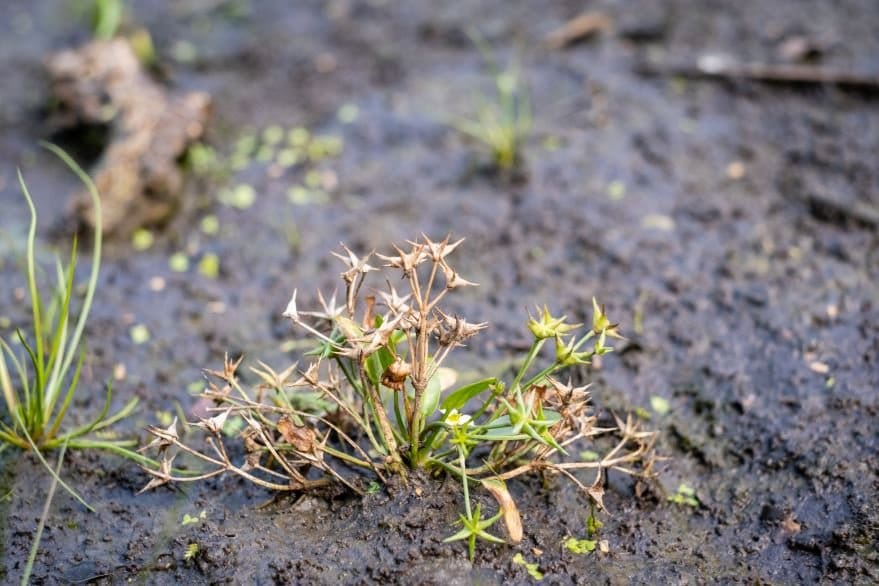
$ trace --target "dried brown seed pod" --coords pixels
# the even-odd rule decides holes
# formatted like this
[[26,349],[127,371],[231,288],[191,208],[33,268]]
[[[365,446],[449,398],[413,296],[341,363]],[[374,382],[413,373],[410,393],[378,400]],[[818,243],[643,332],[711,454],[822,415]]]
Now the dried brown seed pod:
[[385,369],[382,376],[381,383],[389,388],[398,391],[403,391],[405,380],[411,373],[411,365],[407,362],[398,357]]
[[315,449],[316,437],[315,431],[309,427],[304,425],[296,425],[288,416],[284,415],[279,420],[277,424],[277,428],[286,441],[298,451],[307,454],[313,453]]

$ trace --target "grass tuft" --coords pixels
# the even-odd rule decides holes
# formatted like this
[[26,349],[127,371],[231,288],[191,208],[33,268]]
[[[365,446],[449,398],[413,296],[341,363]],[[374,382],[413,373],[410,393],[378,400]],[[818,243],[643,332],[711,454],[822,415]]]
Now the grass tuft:
[[517,61],[503,68],[497,64],[488,48],[479,38],[474,36],[474,40],[483,54],[485,62],[493,81],[493,93],[488,96],[482,96],[473,117],[453,117],[449,122],[450,126],[485,147],[492,156],[494,165],[503,172],[513,171],[524,163],[523,147],[532,130],[533,122],[530,97]]
[[81,308],[76,315],[71,308],[75,282],[77,243],[74,239],[69,262],[65,267],[58,259],[55,268],[55,283],[47,295],[38,282],[35,249],[37,213],[31,196],[20,170],[18,176],[22,191],[30,210],[31,218],[26,247],[25,268],[32,318],[32,329],[28,332],[18,329],[15,336],[24,350],[23,355],[18,355],[7,340],[0,338],[0,390],[4,409],[0,411],[0,444],[34,451],[60,485],[76,496],[74,492],[55,474],[40,452],[65,446],[70,449],[98,448],[108,450],[143,463],[150,461],[129,448],[135,445],[133,441],[99,439],[92,436],[131,414],[136,407],[137,399],[132,399],[115,414],[109,414],[113,388],[107,384],[104,405],[100,413],[88,423],[72,427],[65,426],[66,415],[78,388],[85,355],[83,334],[96,292],[100,268],[102,244],[101,205],[99,194],[88,175],[61,149],[48,143],[46,148],[60,158],[88,188],[96,213],[96,228],[91,258],[91,268]]

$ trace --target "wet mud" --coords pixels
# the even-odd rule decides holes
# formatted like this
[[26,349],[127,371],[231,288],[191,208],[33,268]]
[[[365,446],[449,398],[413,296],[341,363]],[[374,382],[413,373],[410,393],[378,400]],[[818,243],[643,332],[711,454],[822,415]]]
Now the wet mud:
[[[340,489],[281,499],[232,478],[134,496],[147,480],[135,465],[105,453],[71,453],[63,475],[98,511],[90,514],[63,492],[56,495],[34,571],[34,583],[525,584],[532,580],[513,555],[538,563],[546,583],[875,583],[879,578],[879,285],[879,237],[869,215],[879,208],[879,94],[824,85],[796,86],[643,75],[638,67],[647,59],[690,61],[712,52],[763,62],[778,59],[778,46],[794,34],[821,41],[823,66],[877,72],[879,9],[873,2],[595,2],[615,23],[611,29],[561,51],[546,49],[542,39],[582,8],[570,2],[191,1],[134,3],[131,19],[151,30],[166,82],[177,91],[209,91],[216,110],[206,141],[227,161],[241,137],[276,125],[342,138],[342,152],[314,164],[280,169],[255,159],[236,171],[188,177],[183,202],[174,220],[153,228],[155,243],[139,251],[126,239],[108,244],[88,337],[88,360],[72,418],[81,421],[101,409],[102,383],[117,373],[115,402],[140,397],[140,410],[117,431],[136,436],[163,411],[190,410],[197,400],[188,390],[229,351],[280,366],[289,358],[291,330],[279,317],[293,288],[332,290],[339,268],[326,254],[340,242],[364,251],[420,234],[466,236],[460,272],[482,285],[456,302],[469,318],[492,323],[464,364],[503,364],[526,339],[525,310],[538,302],[583,321],[597,295],[630,339],[581,378],[594,381],[594,403],[602,417],[636,410],[660,431],[661,471],[658,485],[642,492],[629,478],[610,474],[602,533],[610,552],[576,555],[561,547],[566,536],[585,537],[588,501],[567,484],[529,479],[510,483],[526,528],[520,546],[480,547],[471,565],[461,544],[443,544],[457,517],[457,490],[452,482],[426,478],[361,499]],[[16,0],[0,28],[0,325],[4,336],[28,320],[19,268],[28,215],[14,176],[20,166],[38,203],[43,260],[69,240],[68,196],[78,188],[73,177],[36,144],[50,135],[44,56],[86,40],[86,31],[52,2]],[[518,58],[528,78],[536,125],[525,151],[526,174],[514,180],[491,171],[482,152],[441,121],[446,115],[473,113],[488,85],[483,59],[466,34],[475,24],[501,61]],[[0,582],[18,582],[51,479],[34,457],[6,452],[0,478]],[[289,193],[318,170],[321,198]],[[696,507],[668,501],[682,483],[695,489]],[[82,156],[95,155],[73,136],[53,137]],[[168,259],[181,251],[191,260],[189,269],[175,273]],[[239,184],[252,187],[251,206],[229,196]],[[129,334],[133,325],[147,326],[150,341],[136,345]],[[206,254],[220,261],[217,271],[198,270]],[[655,396],[669,402],[666,414],[651,408]],[[205,216],[215,217],[220,229],[203,231]],[[190,543],[200,548],[193,561],[183,560]]]

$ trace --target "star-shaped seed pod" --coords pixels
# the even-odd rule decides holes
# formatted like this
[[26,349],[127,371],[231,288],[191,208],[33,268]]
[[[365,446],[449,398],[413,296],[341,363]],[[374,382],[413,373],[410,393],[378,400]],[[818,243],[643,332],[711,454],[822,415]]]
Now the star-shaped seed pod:
[[299,312],[299,315],[305,315],[332,322],[334,320],[339,316],[344,314],[345,308],[336,304],[337,292],[334,291],[328,303],[319,289],[318,291],[318,300],[321,306],[321,311],[305,311]]
[[295,362],[279,374],[262,361],[257,361],[261,368],[251,367],[249,369],[263,381],[260,386],[263,388],[283,390],[287,385],[290,378],[296,371],[299,362]]
[[537,339],[544,339],[561,336],[581,326],[583,324],[566,324],[566,316],[562,316],[558,318],[552,316],[547,306],[541,310],[538,306],[537,311],[537,317],[532,317],[529,312],[529,319],[527,323],[527,327]]
[[172,473],[172,464],[176,455],[169,455],[165,454],[162,459],[159,466],[159,470],[155,470],[144,466],[141,468],[153,478],[136,494],[141,494],[153,489],[167,484],[173,480]]
[[389,292],[379,291],[378,293],[386,307],[393,313],[396,314],[406,313],[410,311],[411,307],[407,302],[411,297],[411,293],[401,296],[398,293],[394,287],[388,282]]
[[223,372],[207,369],[203,372],[216,377],[232,385],[236,380],[236,374],[237,370],[244,358],[243,354],[236,360],[231,360],[227,354],[225,354],[224,359]]
[[353,334],[354,330],[345,333],[347,337],[347,347],[336,352],[337,355],[345,356],[357,359],[363,359],[374,353],[383,347],[387,346],[391,336],[398,327],[405,315],[400,314],[384,321],[381,326],[358,336],[349,336],[349,333]]
[[478,284],[467,280],[463,278],[451,267],[443,260],[441,264],[445,279],[446,279],[446,288],[452,290],[459,287],[474,286],[478,286]]
[[340,274],[344,281],[350,285],[353,284],[359,275],[364,275],[369,272],[379,270],[367,263],[373,253],[368,254],[362,258],[357,257],[346,245],[342,244],[342,247],[346,254],[345,255],[334,252],[330,253],[341,260],[349,269]]
[[438,341],[441,346],[447,346],[460,345],[468,339],[474,336],[484,329],[488,327],[487,322],[477,323],[471,323],[458,316],[449,316],[439,310],[435,311],[442,317],[436,328]]
[[563,366],[572,366],[589,364],[594,353],[591,351],[584,351],[580,352],[576,351],[576,344],[573,338],[566,344],[561,336],[556,336],[555,342],[556,358],[556,362]]
[[145,431],[156,438],[138,450],[141,453],[153,448],[157,448],[161,454],[180,439],[177,430],[177,424],[178,420],[176,415],[171,424],[166,428],[162,428],[155,426],[148,426]]
[[464,240],[464,237],[453,243],[450,243],[450,235],[447,235],[443,241],[439,242],[435,242],[429,239],[426,235],[422,234],[423,240],[431,259],[436,263],[443,262],[445,258],[455,250]]
[[407,278],[417,266],[430,258],[425,251],[425,245],[423,244],[410,242],[412,247],[410,252],[406,253],[396,245],[392,245],[397,254],[396,256],[387,256],[380,254],[376,255],[387,264],[384,266],[400,269]]
[[202,429],[214,435],[218,435],[222,430],[232,408],[230,408],[209,419],[200,418],[199,422],[191,424],[194,426]]
[[618,331],[619,323],[611,323],[606,314],[605,305],[599,305],[594,296],[592,299],[593,311],[592,330],[597,335],[604,333],[609,336],[619,339],[626,339]]

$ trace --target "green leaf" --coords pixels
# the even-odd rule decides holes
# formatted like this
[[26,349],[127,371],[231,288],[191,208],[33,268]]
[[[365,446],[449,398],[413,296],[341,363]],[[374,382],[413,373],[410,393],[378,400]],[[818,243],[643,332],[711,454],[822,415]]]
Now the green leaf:
[[107,40],[115,36],[121,22],[123,13],[123,8],[121,0],[96,0],[95,7],[93,35],[98,39]]
[[384,368],[382,367],[381,360],[378,353],[374,353],[367,357],[365,364],[365,369],[367,376],[372,384],[378,389],[379,386]]
[[572,537],[568,537],[563,544],[566,549],[571,552],[577,554],[584,554],[589,553],[595,550],[597,545],[597,540],[579,539]]
[[352,320],[344,316],[339,315],[335,317],[335,323],[341,331],[345,339],[354,339],[363,337],[364,333],[358,324]]
[[457,389],[447,396],[443,401],[441,406],[443,410],[457,409],[461,409],[472,399],[489,388],[493,384],[497,383],[497,378],[491,377],[468,384]]
[[434,375],[428,382],[422,399],[421,412],[424,417],[428,417],[437,410],[442,392],[441,383],[438,376]]
[[513,563],[524,567],[530,576],[537,581],[542,580],[543,576],[542,572],[539,569],[539,565],[536,563],[528,563],[525,559],[522,553],[516,553],[512,559]]
[[378,388],[382,377],[385,371],[394,361],[394,356],[387,347],[382,347],[376,352],[370,355],[366,360],[365,367],[367,375],[372,383]]

